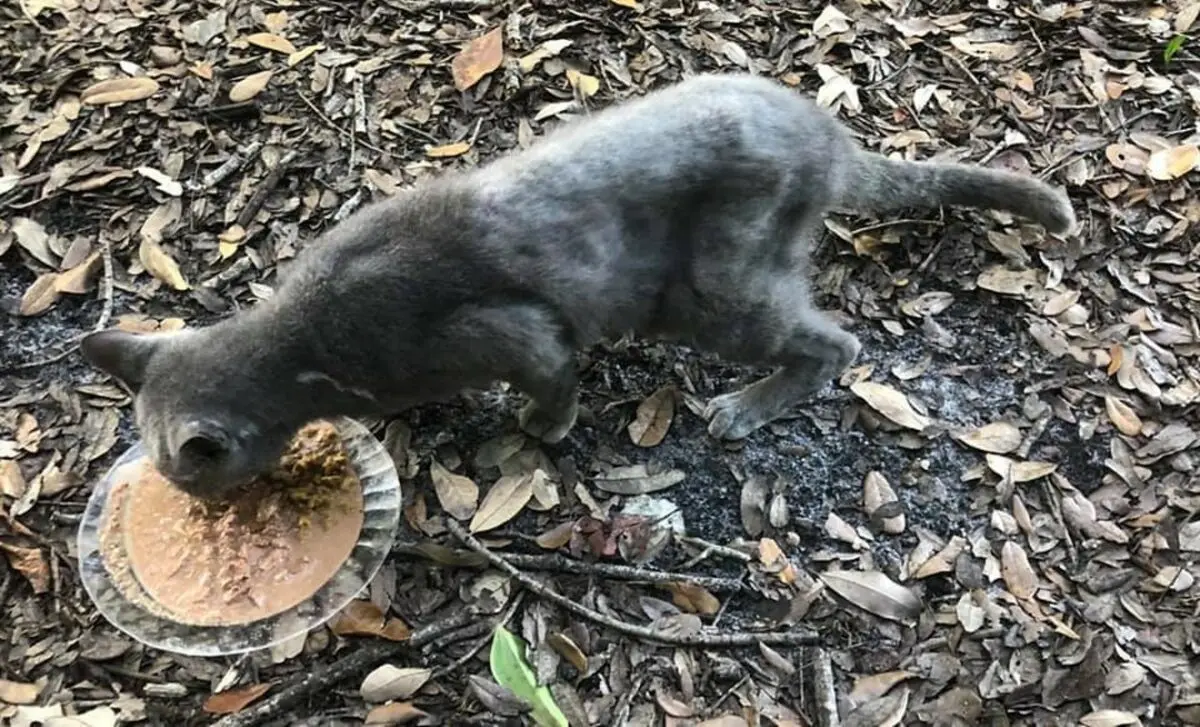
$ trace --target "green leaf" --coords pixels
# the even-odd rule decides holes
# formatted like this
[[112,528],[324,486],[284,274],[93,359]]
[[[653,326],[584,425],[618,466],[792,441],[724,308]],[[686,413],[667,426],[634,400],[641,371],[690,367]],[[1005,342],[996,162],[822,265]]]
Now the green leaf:
[[497,683],[507,688],[533,706],[532,717],[540,727],[569,727],[568,720],[556,704],[548,688],[537,684],[535,673],[525,660],[526,642],[500,625],[494,630],[490,653],[490,666],[493,677]]
[[1180,34],[1173,37],[1169,42],[1165,48],[1163,54],[1164,63],[1170,63],[1175,55],[1183,48],[1187,38],[1184,34]]

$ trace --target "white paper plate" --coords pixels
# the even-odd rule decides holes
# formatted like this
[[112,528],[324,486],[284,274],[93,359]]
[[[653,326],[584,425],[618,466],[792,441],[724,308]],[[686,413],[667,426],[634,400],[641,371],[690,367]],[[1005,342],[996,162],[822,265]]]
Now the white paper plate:
[[[140,441],[122,454],[105,475],[95,484],[77,534],[81,581],[102,615],[114,626],[145,645],[170,652],[208,657],[242,653],[267,648],[318,627],[331,618],[363,591],[382,566],[397,535],[402,505],[402,491],[394,463],[384,447],[360,422],[346,418],[329,420],[336,426],[363,487],[364,519],[360,537],[348,560],[318,592],[295,607],[274,616],[243,625],[203,627],[183,624],[154,615],[126,598],[114,584],[102,558],[99,540],[110,492],[120,469],[145,455]],[[144,591],[140,595],[153,602]]]

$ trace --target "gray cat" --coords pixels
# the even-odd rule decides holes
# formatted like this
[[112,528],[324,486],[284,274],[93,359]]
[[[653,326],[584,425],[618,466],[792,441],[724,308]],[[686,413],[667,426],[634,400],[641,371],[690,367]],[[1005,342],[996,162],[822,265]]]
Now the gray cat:
[[87,361],[121,381],[134,395],[137,422],[154,464],[180,487],[201,497],[219,497],[273,464],[294,432],[315,417],[384,415],[504,379],[531,398],[518,417],[523,430],[550,443],[562,439],[577,420],[577,380],[574,352],[603,338],[628,332],[691,345],[734,361],[779,367],[776,373],[707,403],[708,432],[727,441],[744,438],[826,384],[857,358],[860,342],[811,306],[808,252],[823,231],[823,214],[832,209],[871,214],[912,207],[962,206],[1003,210],[1032,219],[1054,233],[1067,233],[1076,222],[1065,194],[1032,177],[964,165],[900,162],[860,150],[833,116],[779,83],[747,75],[701,75],[561,127],[528,149],[463,173],[449,174],[361,210],[308,246],[287,270],[274,297],[207,328],[142,336],[113,330],[91,334],[81,345]]

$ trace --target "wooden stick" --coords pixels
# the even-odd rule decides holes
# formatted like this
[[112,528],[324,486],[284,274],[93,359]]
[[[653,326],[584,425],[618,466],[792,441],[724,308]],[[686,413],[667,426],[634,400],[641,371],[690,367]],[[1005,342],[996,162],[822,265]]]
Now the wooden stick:
[[687,635],[665,633],[648,627],[628,623],[601,613],[563,596],[534,578],[522,572],[498,555],[491,551],[453,519],[448,517],[445,525],[463,544],[487,558],[496,568],[506,573],[526,589],[577,615],[618,632],[648,641],[672,645],[711,647],[731,647],[754,646],[760,643],[771,644],[798,645],[815,644],[819,640],[815,634],[805,631],[769,632],[741,632]]

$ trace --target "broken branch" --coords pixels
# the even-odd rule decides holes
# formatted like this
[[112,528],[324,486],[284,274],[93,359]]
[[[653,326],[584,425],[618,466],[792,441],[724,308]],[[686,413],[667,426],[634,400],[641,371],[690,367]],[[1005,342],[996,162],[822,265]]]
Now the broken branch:
[[689,635],[663,633],[648,627],[628,623],[591,609],[560,594],[536,579],[524,573],[485,546],[453,519],[447,519],[446,526],[463,544],[486,558],[493,566],[506,573],[526,589],[577,615],[618,632],[652,642],[675,645],[712,647],[728,647],[751,646],[761,643],[768,644],[800,645],[818,643],[817,635],[806,631],[772,632],[741,632]]

